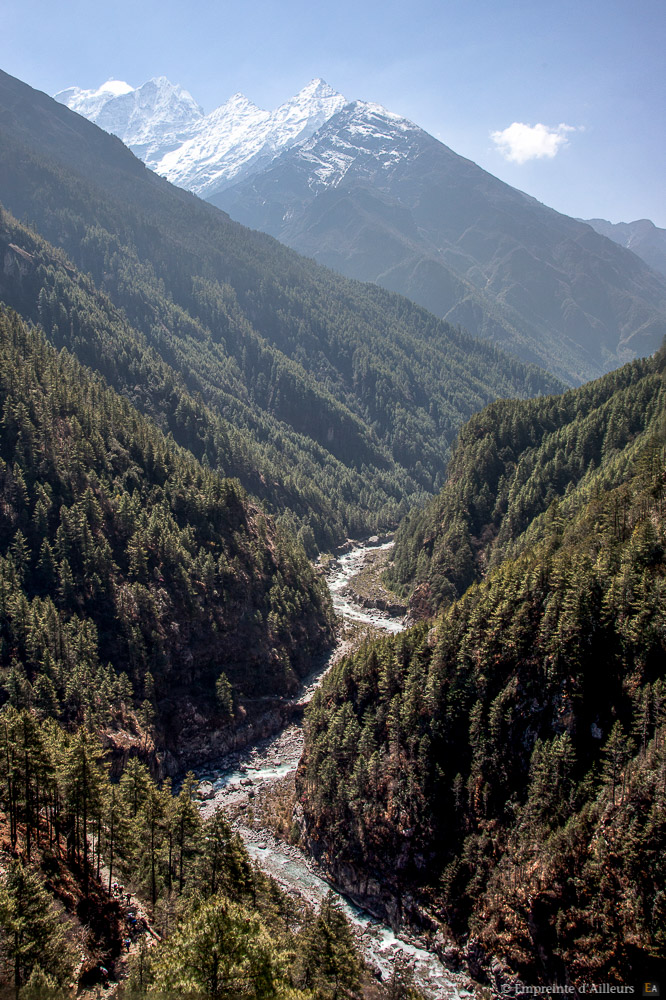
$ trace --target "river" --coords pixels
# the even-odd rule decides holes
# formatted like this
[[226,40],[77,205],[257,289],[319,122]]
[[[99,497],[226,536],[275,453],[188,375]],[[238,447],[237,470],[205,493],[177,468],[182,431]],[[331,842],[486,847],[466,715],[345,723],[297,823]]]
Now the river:
[[[198,778],[211,784],[211,798],[203,803],[202,810],[207,816],[220,807],[232,808],[237,816],[249,811],[259,787],[281,781],[296,770],[303,749],[303,732],[301,723],[291,723],[274,736],[228,756],[214,766],[198,772]],[[473,997],[466,975],[447,970],[437,957],[406,933],[402,936],[396,935],[391,928],[354,905],[337,891],[336,897],[352,924],[366,959],[382,978],[387,979],[398,956],[414,970],[415,981],[431,999]],[[250,855],[287,891],[316,906],[332,888],[313,860],[300,850],[276,839],[269,830],[252,828],[241,820],[233,821]],[[379,610],[362,608],[355,604],[346,590],[349,582],[361,569],[370,551],[390,548],[392,541],[381,545],[358,544],[336,559],[327,577],[335,611],[344,622],[396,634],[405,627],[404,620]],[[304,680],[294,702],[307,703],[324,675],[345,651],[346,645],[342,640],[326,659]]]

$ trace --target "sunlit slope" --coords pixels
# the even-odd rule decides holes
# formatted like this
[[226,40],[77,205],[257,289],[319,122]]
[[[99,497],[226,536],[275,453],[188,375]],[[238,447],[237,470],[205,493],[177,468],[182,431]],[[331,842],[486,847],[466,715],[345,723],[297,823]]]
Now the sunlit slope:
[[[308,544],[331,544],[349,533],[362,533],[392,524],[415,501],[437,488],[456,429],[464,419],[498,395],[527,395],[555,389],[555,380],[448,326],[406,300],[373,287],[346,280],[302,258],[266,236],[246,230],[219,211],[151,174],[120,142],[47,97],[4,74],[0,76],[0,201],[18,218],[28,222],[50,243],[65,250],[72,264],[123,314],[128,338],[137,335],[193,397],[232,426],[236,456],[233,470],[277,512],[285,510]],[[45,313],[46,332],[90,361],[85,306],[72,315],[73,305],[65,300],[62,322]],[[111,374],[114,384],[167,424],[168,402],[152,397],[151,378],[132,383],[121,370]],[[27,296],[24,308],[34,316],[35,303]],[[58,290],[48,300],[59,309]],[[254,455],[258,447],[262,463],[256,468]]]
[[457,596],[505,557],[520,551],[536,537],[549,516],[567,517],[595,492],[617,485],[642,436],[652,431],[662,418],[663,380],[659,361],[653,358],[630,364],[580,388],[558,396],[527,401],[501,400],[473,417],[461,431],[442,492],[422,510],[411,513],[399,529],[393,566],[389,574],[392,585],[404,595],[412,594],[414,608],[425,614]]
[[653,353],[666,333],[666,282],[640,259],[580,221],[557,212],[507,184],[460,155],[411,122],[378,106],[357,100],[331,117],[312,137],[284,152],[260,172],[209,197],[234,218],[272,234],[292,247],[349,276],[370,280],[407,296],[452,323],[458,323],[529,362],[538,363],[573,385],[600,375],[635,357]]

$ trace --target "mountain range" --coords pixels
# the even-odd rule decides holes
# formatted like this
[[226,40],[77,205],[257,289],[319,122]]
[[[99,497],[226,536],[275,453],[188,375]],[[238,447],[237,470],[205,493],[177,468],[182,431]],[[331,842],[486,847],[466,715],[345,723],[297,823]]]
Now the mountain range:
[[666,275],[666,230],[658,227],[648,219],[643,219],[628,223],[614,223],[601,219],[590,219],[586,222],[598,232],[630,250],[642,259],[651,267],[663,275]]
[[373,103],[350,102],[317,78],[274,112],[260,111],[240,93],[206,116],[188,94],[161,77],[135,90],[115,81],[96,91],[66,90],[57,98],[121,137],[152,169],[213,202],[243,224],[266,231],[293,248],[346,275],[402,293],[448,321],[497,344],[527,362],[539,364],[573,385],[656,349],[666,333],[666,282],[638,257],[583,222],[566,217],[504,183],[456,153],[411,122]]
[[[559,379],[442,320],[400,294],[335,273],[157,175],[112,134],[10,76],[0,72],[0,760],[3,842],[0,846],[0,983],[32,996],[73,980],[86,988],[125,976],[147,996],[219,994],[220,975],[267,1000],[419,996],[397,958],[388,984],[366,980],[344,917],[328,899],[315,917],[282,895],[243,851],[237,832],[251,821],[253,845],[269,825],[322,863],[332,883],[401,934],[403,917],[418,928],[417,943],[464,973],[464,996],[529,992],[637,992],[638,982],[658,981],[666,950],[666,697],[664,639],[666,632],[666,348],[564,393]],[[400,253],[403,221],[412,218],[416,255],[427,232],[462,273],[471,303],[527,353],[550,349],[560,368],[642,350],[657,333],[663,281],[626,248],[512,190],[383,107],[354,102],[226,190],[237,193],[283,167],[297,207],[305,175],[323,186],[298,211],[327,204],[342,236],[383,221]],[[202,824],[191,773],[175,794],[160,778],[280,728],[301,705],[284,704],[332,633],[332,604],[311,558],[345,540],[394,526],[407,509],[384,581],[408,600],[416,625],[392,636],[345,639],[307,709],[299,768],[270,820],[251,782],[235,832],[220,812]],[[131,87],[110,83],[111,101],[127,98],[126,123],[158,152],[160,119],[177,152],[187,141],[189,95],[152,92],[153,132]],[[571,321],[583,310],[592,332],[567,342],[547,325],[558,304]],[[147,960],[140,941],[122,940],[139,907],[154,942]],[[112,113],[106,95],[78,95],[91,114]],[[114,876],[128,885],[127,907],[111,893]],[[346,231],[333,211],[338,194],[348,213]],[[106,777],[99,737],[117,780]]]
[[[405,511],[439,487],[450,447],[462,422],[483,405],[500,396],[558,391],[559,381],[446,324],[405,299],[377,287],[350,281],[301,257],[268,236],[245,229],[221,211],[150,172],[121,142],[77,114],[7,75],[0,74],[0,201],[10,213],[0,226],[0,295],[29,320],[41,323],[58,347],[67,347],[200,459],[225,475],[234,476],[305,542],[309,552],[394,526]],[[13,267],[23,251],[32,263],[17,274]]]
[[348,102],[320,79],[314,79],[295,96],[272,112],[260,109],[239,92],[207,115],[188,92],[160,76],[135,89],[123,81],[108,81],[95,91],[73,87],[56,94],[55,99],[117,136],[152,169],[172,182],[205,198],[265,166],[281,151],[312,135],[323,123]]

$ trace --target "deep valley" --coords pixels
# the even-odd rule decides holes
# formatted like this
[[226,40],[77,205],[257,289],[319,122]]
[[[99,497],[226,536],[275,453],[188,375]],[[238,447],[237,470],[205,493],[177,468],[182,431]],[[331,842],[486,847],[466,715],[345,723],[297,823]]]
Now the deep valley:
[[70,87],[55,100],[0,71],[0,986],[19,1000],[166,1000],[477,1000],[534,993],[636,992],[666,969],[666,293],[657,226],[569,219],[484,171],[405,118],[371,102],[349,101],[318,78],[271,113],[238,94],[209,114],[164,76],[136,88],[112,79],[96,91]]

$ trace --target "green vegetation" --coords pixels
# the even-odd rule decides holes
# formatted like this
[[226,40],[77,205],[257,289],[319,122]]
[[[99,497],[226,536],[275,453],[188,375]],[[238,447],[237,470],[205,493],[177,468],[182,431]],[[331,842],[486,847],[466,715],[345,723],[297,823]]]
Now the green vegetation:
[[369,534],[396,523],[411,505],[438,488],[451,443],[462,421],[498,395],[526,395],[558,388],[557,380],[463,334],[397,295],[339,277],[263,235],[242,228],[216,209],[171,186],[146,170],[119,142],[51,100],[0,73],[0,202],[44,239],[20,229],[5,215],[0,234],[5,272],[0,277],[0,296],[27,318],[42,324],[49,338],[101,372],[109,382],[201,460],[238,479],[301,536],[309,555],[353,535]]
[[[129,957],[130,973],[124,993],[131,997],[157,994],[287,1000],[340,1000],[358,997],[364,968],[346,919],[329,898],[316,914],[291,900],[251,862],[238,835],[234,833],[219,811],[203,820],[196,799],[196,782],[190,773],[176,795],[168,782],[158,785],[137,758],[131,758],[118,783],[110,782],[98,739],[84,729],[69,734],[50,720],[39,723],[32,713],[5,707],[0,716],[0,753],[6,765],[0,772],[0,795],[9,818],[12,851],[24,859],[10,861],[0,879],[0,986],[29,987],[25,993],[62,986],[70,977],[91,985],[113,975],[124,957]],[[148,924],[111,891],[118,878],[143,902]],[[75,913],[85,928],[76,946]]]
[[71,978],[91,986],[119,964],[129,926],[110,888],[120,878],[139,896],[161,941],[148,948],[145,936],[130,957],[129,995],[173,992],[204,996],[331,1000],[358,997],[365,971],[347,923],[329,899],[315,915],[294,904],[256,868],[220,813],[203,823],[191,773],[175,795],[168,780],[158,784],[137,756],[130,756],[117,782],[110,780],[97,732],[114,748],[114,734],[142,733],[141,753],[153,764],[161,758],[153,749],[178,746],[193,710],[196,724],[232,725],[248,697],[292,691],[298,669],[310,669],[311,653],[330,637],[330,605],[323,581],[316,576],[304,554],[232,480],[223,480],[198,462],[64,350],[58,353],[41,333],[4,308],[0,312],[0,697],[0,921],[0,984],[23,990],[26,998],[64,985]]
[[428,613],[459,596],[507,556],[514,556],[548,530],[552,519],[572,517],[596,493],[606,491],[624,482],[642,438],[636,437],[659,426],[665,409],[662,371],[666,355],[662,352],[653,358],[635,362],[566,394],[523,402],[516,400],[496,402],[471,418],[461,431],[442,492],[423,509],[408,516],[397,533],[393,565],[386,575],[387,583],[404,597],[418,589],[414,604]]
[[331,614],[327,592],[302,553],[247,496],[236,481],[224,480],[203,467],[66,352],[58,354],[35,329],[30,330],[16,315],[0,310],[0,631],[0,692],[16,707],[33,707],[40,715],[97,726],[121,725],[133,711],[162,744],[168,719],[171,741],[180,739],[176,720],[192,701],[228,720],[234,710],[234,697],[292,691],[298,670],[308,671],[311,653],[329,639]]
[[[328,675],[308,714],[305,756],[298,779],[310,832],[334,849],[336,859],[379,876],[396,890],[419,887],[432,909],[457,935],[471,932],[529,981],[623,981],[665,955],[664,770],[666,766],[665,588],[666,570],[666,444],[662,357],[629,367],[559,399],[494,405],[465,427],[439,508],[459,515],[458,533],[475,541],[484,514],[484,544],[463,546],[462,570],[442,559],[425,565],[436,600],[445,603],[434,626],[426,622],[396,637],[368,643]],[[484,557],[494,567],[447,608],[444,597],[481,572]],[[434,524],[455,556],[449,520]],[[487,486],[497,506],[482,505],[487,468],[495,471]]]
[[[0,879],[0,969],[5,981],[34,995],[74,967],[71,926],[77,925],[89,972],[120,957],[123,912],[108,890],[120,876],[138,893],[162,940],[133,950],[128,992],[337,1000],[358,996],[364,974],[348,927],[329,899],[316,917],[296,907],[254,867],[221,815],[202,822],[191,773],[177,792],[154,781],[136,753],[160,768],[163,751],[206,727],[230,727],[250,711],[252,699],[290,693],[332,631],[330,599],[306,557],[346,536],[384,528],[438,487],[450,445],[460,421],[500,394],[551,392],[555,383],[387,292],[335,276],[149,174],[115,139],[0,73],[0,197],[9,210],[0,214],[0,299],[0,341],[0,821],[7,850]],[[466,424],[441,495],[402,526],[389,581],[418,611],[439,617],[391,639],[367,641],[333,670],[312,703],[298,785],[310,834],[397,892],[414,891],[456,935],[471,934],[529,980],[617,981],[666,948],[665,786],[666,428],[662,353],[560,397],[493,403]],[[97,733],[108,747],[120,780],[110,781]],[[396,975],[391,996],[413,996],[407,977]]]
[[0,927],[4,940],[0,948],[5,965],[10,968],[14,987],[28,986],[55,987],[71,973],[74,962],[73,951],[66,939],[56,906],[37,875],[18,860],[12,860],[0,882]]

